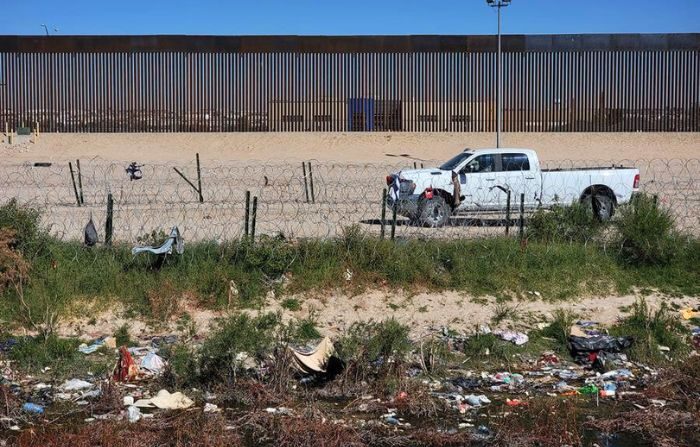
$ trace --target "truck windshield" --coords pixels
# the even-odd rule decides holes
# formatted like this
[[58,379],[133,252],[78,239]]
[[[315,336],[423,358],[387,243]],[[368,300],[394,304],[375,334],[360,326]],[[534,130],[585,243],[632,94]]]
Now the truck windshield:
[[460,153],[449,160],[440,166],[440,170],[454,170],[465,160],[474,153],[464,151]]

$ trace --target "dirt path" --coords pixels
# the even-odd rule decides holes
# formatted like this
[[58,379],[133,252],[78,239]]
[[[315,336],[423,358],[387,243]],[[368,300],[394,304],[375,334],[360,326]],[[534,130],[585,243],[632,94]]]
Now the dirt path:
[[[411,327],[411,337],[418,338],[446,326],[459,332],[468,333],[483,324],[493,325],[493,318],[498,309],[510,308],[509,315],[497,326],[517,328],[525,330],[536,327],[536,323],[551,321],[554,311],[561,308],[574,312],[581,319],[597,321],[605,325],[613,324],[634,303],[638,296],[632,295],[586,298],[569,302],[550,303],[536,297],[533,290],[532,300],[512,301],[500,304],[493,298],[475,298],[459,292],[423,293],[413,295],[375,291],[370,291],[353,296],[340,293],[288,296],[278,299],[269,296],[261,310],[247,311],[254,315],[261,312],[281,312],[284,321],[290,321],[294,319],[313,318],[322,335],[337,336],[349,328],[353,322],[394,318]],[[122,325],[127,324],[133,337],[149,338],[154,335],[168,334],[188,331],[175,318],[165,326],[154,327],[144,320],[124,317],[123,309],[112,308],[107,310],[84,313],[94,317],[65,320],[59,328],[60,335],[90,338],[112,334]],[[210,330],[215,319],[227,315],[223,312],[190,308],[185,310],[194,323],[198,336],[205,336]],[[658,308],[663,301],[681,307],[700,305],[700,298],[673,298],[654,294],[645,297],[651,309]],[[282,306],[283,300],[296,299],[301,305],[300,310],[290,311]]]

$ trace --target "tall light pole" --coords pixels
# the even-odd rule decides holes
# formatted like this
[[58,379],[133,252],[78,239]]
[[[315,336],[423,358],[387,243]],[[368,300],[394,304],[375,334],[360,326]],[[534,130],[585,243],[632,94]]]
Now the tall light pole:
[[496,90],[497,108],[496,139],[496,147],[500,149],[500,137],[502,126],[503,102],[502,96],[503,96],[502,64],[501,41],[501,9],[509,5],[512,0],[486,0],[488,5],[497,9],[498,22],[497,47],[497,65],[496,69],[497,75],[497,86]]

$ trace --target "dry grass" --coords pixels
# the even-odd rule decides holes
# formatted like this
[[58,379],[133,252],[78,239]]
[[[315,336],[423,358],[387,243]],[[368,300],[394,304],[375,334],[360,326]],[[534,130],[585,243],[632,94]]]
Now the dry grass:
[[509,415],[503,420],[494,441],[495,445],[513,447],[555,446],[568,445],[580,445],[582,440],[582,428],[579,422],[579,412],[574,401],[557,398],[532,399],[527,407],[520,408]]
[[133,423],[126,422],[102,421],[72,429],[59,425],[44,425],[31,430],[24,430],[15,441],[19,447],[42,447],[46,446],[61,447],[127,446],[132,447],[170,446],[175,447],[234,447],[244,445],[241,437],[234,431],[227,431],[224,419],[218,415],[206,415],[197,410],[179,413],[173,416],[146,422]]
[[163,322],[168,320],[177,314],[180,310],[181,293],[174,287],[171,281],[165,279],[158,287],[148,290],[146,297],[150,311],[152,317],[157,321]]

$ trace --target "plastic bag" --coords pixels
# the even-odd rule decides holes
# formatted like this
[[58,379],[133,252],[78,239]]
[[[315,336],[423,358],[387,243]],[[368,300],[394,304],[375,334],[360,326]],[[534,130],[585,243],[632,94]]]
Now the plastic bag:
[[91,247],[97,244],[98,238],[97,231],[91,216],[89,221],[85,227],[84,232],[84,242],[86,246]]

